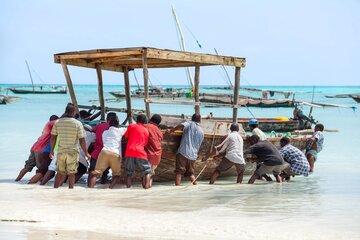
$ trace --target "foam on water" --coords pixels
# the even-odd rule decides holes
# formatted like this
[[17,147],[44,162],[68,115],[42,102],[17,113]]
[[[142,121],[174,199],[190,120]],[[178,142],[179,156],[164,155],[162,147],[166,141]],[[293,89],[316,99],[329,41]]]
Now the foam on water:
[[[357,166],[360,161],[358,150],[360,145],[359,112],[346,109],[314,109],[314,116],[330,129],[340,129],[339,133],[325,133],[325,146],[317,161],[315,173],[307,178],[297,177],[292,182],[283,184],[259,182],[254,185],[236,185],[233,178],[222,180],[210,187],[205,181],[194,187],[186,185],[177,188],[171,183],[155,184],[154,188],[146,191],[137,186],[131,189],[119,188],[112,190],[104,189],[100,186],[96,189],[88,189],[80,185],[72,191],[65,188],[55,190],[48,186],[31,186],[21,183],[13,183],[14,178],[26,159],[31,145],[37,137],[49,115],[55,113],[61,114],[65,105],[68,100],[63,96],[38,96],[30,95],[16,103],[0,107],[0,220],[34,220],[38,223],[15,223],[43,229],[57,229],[83,231],[96,231],[102,233],[112,233],[127,237],[170,238],[181,239],[190,235],[194,238],[227,239],[244,238],[267,239],[271,238],[284,239],[360,239],[360,171]],[[88,100],[96,99],[96,86],[81,86],[76,89],[79,94],[79,102],[87,104]],[[175,106],[153,105],[154,112],[181,113],[192,113],[192,106]],[[324,101],[324,93],[360,92],[360,88],[324,88],[317,88],[316,101]],[[291,116],[291,109],[252,109],[256,116]],[[213,112],[217,115],[231,116],[231,110],[220,108],[204,109],[204,113]],[[311,98],[312,87],[295,88],[295,90],[305,92],[299,98]],[[330,99],[335,103],[357,105],[350,99]],[[143,102],[137,99],[134,103],[135,108],[142,107]],[[239,115],[249,117],[249,113],[242,108]],[[123,102],[109,104],[119,107],[125,106]],[[116,88],[107,86],[106,92]],[[3,221],[0,225],[9,224]]]

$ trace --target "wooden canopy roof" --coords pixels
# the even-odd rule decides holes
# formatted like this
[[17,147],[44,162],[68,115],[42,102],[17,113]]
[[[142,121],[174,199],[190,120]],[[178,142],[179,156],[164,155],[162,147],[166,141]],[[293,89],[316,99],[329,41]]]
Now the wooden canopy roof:
[[143,59],[146,59],[148,69],[149,68],[162,68],[185,67],[199,66],[220,65],[240,67],[245,67],[246,62],[245,58],[198,53],[161,49],[146,47],[136,47],[132,48],[101,49],[60,53],[54,55],[54,59],[55,63],[61,63],[62,61],[68,65],[91,68],[99,67],[104,70],[123,72],[124,67],[130,69],[143,68]]

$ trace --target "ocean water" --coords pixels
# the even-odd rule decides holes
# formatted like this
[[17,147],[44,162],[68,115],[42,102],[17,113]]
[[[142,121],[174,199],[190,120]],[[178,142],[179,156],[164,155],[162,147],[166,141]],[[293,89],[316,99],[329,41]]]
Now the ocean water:
[[[61,115],[69,99],[68,95],[23,95],[20,100],[12,104],[0,106],[0,239],[34,239],[40,232],[44,239],[58,239],[53,236],[54,232],[65,231],[67,235],[82,239],[96,239],[95,234],[99,234],[139,239],[182,239],[190,236],[196,239],[290,239],[360,239],[360,157],[357,151],[360,145],[360,118],[359,109],[343,108],[315,108],[312,115],[329,129],[336,129],[340,132],[325,132],[325,145],[316,164],[315,173],[308,177],[298,177],[288,183],[268,183],[260,181],[252,185],[236,185],[233,178],[220,180],[212,187],[205,182],[201,182],[196,186],[190,186],[184,181],[182,187],[174,187],[172,183],[155,184],[151,190],[143,190],[137,184],[129,190],[120,185],[117,189],[109,190],[102,186],[95,189],[87,189],[81,184],[71,191],[65,187],[55,190],[48,186],[28,186],[25,181],[33,174],[28,174],[22,183],[13,183],[14,179],[26,160],[32,143],[36,140],[49,116],[53,114]],[[360,93],[360,87],[284,87],[260,86],[264,89],[287,90],[296,92],[296,99],[337,104],[360,107],[356,102],[349,98],[339,99],[327,99],[325,95],[348,93]],[[238,115],[242,117],[251,117],[250,112],[257,117],[291,116],[293,109],[285,108],[271,109],[241,108]],[[75,86],[79,104],[87,105],[96,104],[97,88],[91,85]],[[192,114],[193,106],[152,104],[152,112],[172,114]],[[116,107],[125,107],[125,102],[112,101],[109,91],[121,90],[123,86],[105,86],[105,97],[110,99],[106,105]],[[231,116],[232,110],[227,108],[203,108],[202,114],[214,113],[215,116]],[[143,100],[133,100],[133,108],[143,109]],[[9,85],[0,85],[3,90]],[[308,112],[309,107],[304,107],[304,112]]]

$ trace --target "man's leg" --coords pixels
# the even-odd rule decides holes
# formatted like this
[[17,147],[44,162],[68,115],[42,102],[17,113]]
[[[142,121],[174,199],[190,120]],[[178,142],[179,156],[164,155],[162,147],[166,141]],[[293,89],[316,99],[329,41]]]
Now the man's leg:
[[175,186],[180,186],[181,182],[182,174],[184,174],[186,167],[185,169],[186,164],[186,160],[184,158],[181,154],[177,154],[176,156],[175,167]]
[[110,168],[107,168],[103,173],[101,177],[100,182],[101,184],[105,184],[109,183],[109,181],[108,177]]
[[237,183],[241,184],[242,182],[245,169],[245,165],[243,164],[236,164],[235,167],[236,165],[237,175],[238,173],[237,178]]
[[90,186],[90,184],[91,172],[95,170],[96,162],[97,160],[93,158],[91,158],[90,161],[90,165],[88,171],[88,177],[87,182],[89,188]]
[[54,188],[57,188],[62,184],[66,177],[66,175],[62,175],[61,173],[57,172],[55,177]]
[[215,170],[212,175],[210,179],[209,185],[210,184],[214,184],[214,183],[217,179],[220,174],[221,173],[217,170]]
[[16,181],[20,181],[26,174],[27,173],[30,171],[24,167],[25,168],[21,169],[16,179],[14,180]]
[[38,172],[29,180],[28,184],[35,184],[40,181],[41,181],[44,176],[44,174],[40,172]]
[[313,172],[314,170],[315,157],[311,154],[309,152],[306,156],[310,166],[310,172]]
[[134,173],[135,169],[135,163],[133,158],[126,158],[125,161],[125,165],[126,177],[127,175],[126,180],[126,187],[129,188],[131,187],[132,183],[132,177]]
[[153,182],[153,178],[155,174],[155,171],[158,165],[151,165],[151,172],[152,170],[150,181],[150,187],[152,187]]
[[259,175],[255,172],[251,177],[248,182],[248,184],[252,184],[256,181],[255,180],[259,178]]
[[176,173],[175,180],[175,186],[180,186],[181,182],[181,177],[182,177],[181,173]]
[[29,157],[28,156],[28,160],[25,161],[25,165],[23,169],[21,169],[15,181],[19,181],[27,174],[25,173],[31,172],[34,167],[36,166],[35,153],[31,151]]
[[48,181],[52,179],[55,175],[55,171],[49,170],[45,173],[45,174],[40,183],[40,185],[44,185],[47,184]]
[[112,171],[112,178],[109,187],[111,189],[120,181],[121,169],[121,160],[122,162],[121,156],[117,155],[118,154],[111,153],[109,156],[108,164],[110,168]]
[[69,189],[73,189],[75,184],[75,175],[74,173],[70,173],[69,175],[68,173],[68,179]]

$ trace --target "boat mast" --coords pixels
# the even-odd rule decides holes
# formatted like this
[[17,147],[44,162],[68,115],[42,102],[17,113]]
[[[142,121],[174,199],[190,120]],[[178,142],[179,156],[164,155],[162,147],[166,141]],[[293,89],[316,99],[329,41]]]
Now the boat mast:
[[[179,41],[180,47],[182,51],[186,51],[184,39],[183,32],[181,26],[180,26],[178,18],[176,14],[175,9],[173,5],[171,5],[172,9],[172,12],[176,26],[177,32],[179,37]],[[187,66],[185,69],[188,81],[192,89],[193,89],[194,86],[192,80],[189,68]]]
[[30,76],[31,81],[33,90],[34,93],[35,91],[32,75],[29,67],[29,64],[28,63],[25,59],[26,67],[27,65],[28,72]]

